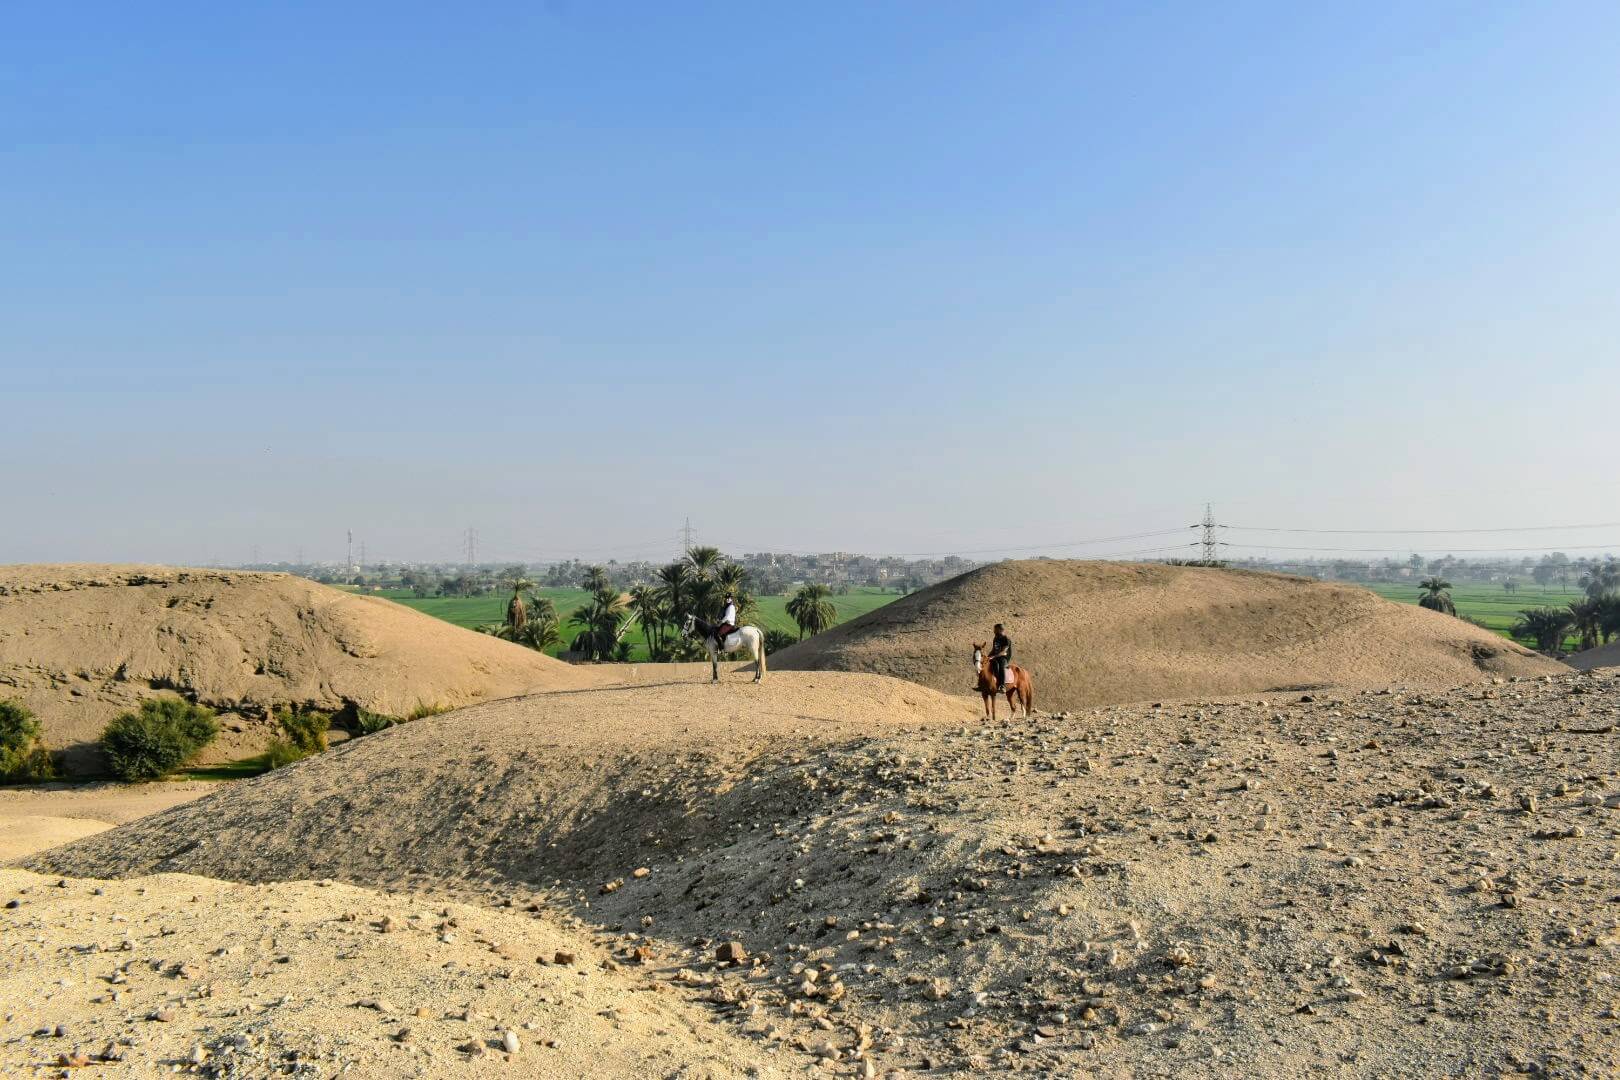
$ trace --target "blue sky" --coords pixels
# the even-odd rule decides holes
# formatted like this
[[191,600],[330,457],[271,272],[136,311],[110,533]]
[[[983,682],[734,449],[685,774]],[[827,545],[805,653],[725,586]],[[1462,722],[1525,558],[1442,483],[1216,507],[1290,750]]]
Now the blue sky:
[[[922,551],[1012,548],[1185,524],[1211,499],[1224,519],[1301,527],[1428,528],[1620,521],[1612,442],[1620,390],[1620,82],[1612,77],[1620,10],[1611,4],[1128,4],[624,5],[34,5],[5,12],[0,47],[0,462],[8,476],[0,561],[135,560],[195,562],[340,556],[346,528],[384,558],[451,558],[474,525],[490,558],[668,555],[688,514],[700,537],[739,549]],[[1614,529],[1505,538],[1538,546],[1620,542]],[[1054,555],[1125,550],[1128,544],[1053,548]]]

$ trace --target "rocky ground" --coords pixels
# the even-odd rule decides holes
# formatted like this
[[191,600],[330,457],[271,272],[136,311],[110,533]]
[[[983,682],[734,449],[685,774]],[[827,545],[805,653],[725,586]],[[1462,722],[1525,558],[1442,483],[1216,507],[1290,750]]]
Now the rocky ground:
[[182,875],[160,875],[123,883],[70,880],[0,869],[0,1071],[8,1075],[151,1075],[154,1070],[217,1077],[304,1076],[614,1076],[728,1077],[778,1075],[759,1052],[666,986],[602,969],[600,953],[584,934],[536,914],[436,902],[324,882],[247,886]]
[[[1620,848],[1620,673],[1600,672],[1439,690],[1325,691],[1123,706],[986,725],[917,697],[903,721],[835,724],[803,712],[721,736],[746,688],[719,688],[702,717],[671,693],[668,716],[617,736],[593,715],[594,751],[503,702],[458,714],[462,763],[422,778],[420,787],[482,792],[434,801],[403,793],[403,774],[380,786],[327,790],[336,754],[68,846],[30,863],[43,873],[122,874],[182,869],[253,879],[325,876],[332,864],[374,887],[406,882],[421,895],[578,920],[596,941],[594,970],[709,1014],[711,1037],[750,1047],[769,1068],[836,1075],[1356,1076],[1609,1075],[1620,1067]],[[207,818],[232,822],[230,836],[301,834],[334,814],[340,797],[356,809],[320,843],[225,852],[185,840]],[[383,776],[358,753],[417,763],[407,730],[349,751],[354,776]],[[440,933],[436,919],[419,919],[404,936],[368,936],[382,950]],[[6,953],[10,970],[55,971],[43,958]],[[10,946],[26,907],[0,913]],[[427,991],[431,1009],[454,1009],[456,994]],[[439,1064],[464,1057],[459,1028]],[[340,952],[338,936],[309,947]]]

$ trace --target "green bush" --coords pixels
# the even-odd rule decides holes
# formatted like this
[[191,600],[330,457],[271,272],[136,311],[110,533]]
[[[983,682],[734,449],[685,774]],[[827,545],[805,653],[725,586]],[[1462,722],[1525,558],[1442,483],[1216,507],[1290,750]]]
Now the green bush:
[[331,724],[331,717],[325,713],[312,711],[306,712],[284,709],[277,712],[276,717],[290,745],[302,751],[305,756],[326,751],[328,747],[327,732]]
[[407,722],[442,714],[451,711],[451,706],[438,703],[429,704],[424,702],[419,702],[404,719]]
[[193,759],[218,733],[218,724],[212,711],[179,698],[165,697],[142,701],[139,711],[120,715],[109,723],[100,740],[114,775],[126,781],[143,781],[161,778]]
[[310,756],[310,752],[303,749],[288,739],[278,737],[272,740],[267,747],[265,758],[267,768],[272,770],[283,767]]
[[398,718],[384,714],[376,713],[357,707],[355,711],[354,729],[363,735],[369,735],[393,726],[401,722]]
[[0,783],[37,783],[55,778],[57,774],[54,755],[39,743],[42,731],[39,723],[20,701],[4,700],[0,702]]

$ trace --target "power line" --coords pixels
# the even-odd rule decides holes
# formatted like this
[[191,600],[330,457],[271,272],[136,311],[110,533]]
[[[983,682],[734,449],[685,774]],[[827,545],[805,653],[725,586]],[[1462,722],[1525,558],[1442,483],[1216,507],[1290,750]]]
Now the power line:
[[1319,534],[1413,535],[1441,535],[1464,534],[1536,532],[1610,528],[1620,528],[1620,522],[1570,525],[1442,529],[1321,529],[1230,525],[1229,528],[1246,531],[1265,532]]
[[[1397,548],[1309,547],[1261,544],[1247,544],[1223,542],[1222,546],[1255,550],[1366,553],[1412,553],[1411,547]],[[1507,547],[1487,548],[1447,548],[1449,554],[1502,553],[1540,551],[1545,548]],[[1562,545],[1561,550],[1611,550],[1620,549],[1620,542],[1583,545]]]
[[[892,552],[882,553],[882,557],[907,558],[936,557],[955,555],[961,556],[1007,552],[1038,551],[1124,541],[1185,533],[1186,527],[1173,528],[1077,540],[1017,546],[976,549],[957,549],[934,551]],[[740,545],[723,543],[719,546],[743,551],[764,552],[773,551],[786,554],[825,554],[801,549],[783,548],[766,545]]]

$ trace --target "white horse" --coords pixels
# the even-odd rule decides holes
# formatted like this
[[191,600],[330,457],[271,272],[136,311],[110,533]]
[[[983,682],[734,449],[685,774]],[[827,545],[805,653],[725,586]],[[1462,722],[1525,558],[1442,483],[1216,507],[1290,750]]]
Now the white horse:
[[718,654],[723,653],[733,653],[747,648],[755,662],[754,683],[761,682],[766,669],[766,658],[763,633],[755,626],[745,625],[730,633],[723,642],[717,641],[713,625],[688,613],[683,624],[683,633],[688,636],[701,638],[711,660],[712,682],[718,682]]

